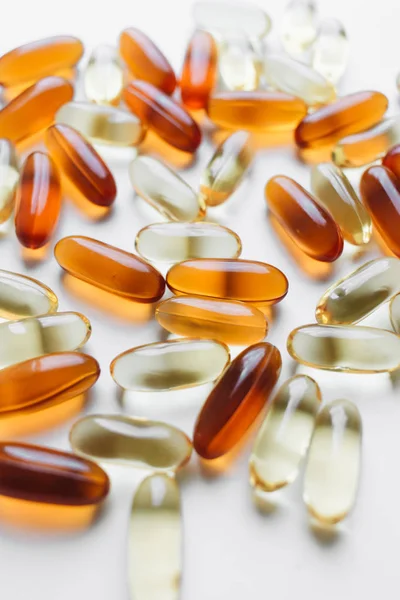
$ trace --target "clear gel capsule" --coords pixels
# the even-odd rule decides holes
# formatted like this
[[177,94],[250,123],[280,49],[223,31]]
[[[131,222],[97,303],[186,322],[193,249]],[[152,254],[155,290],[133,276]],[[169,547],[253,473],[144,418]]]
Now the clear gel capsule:
[[196,24],[199,29],[204,29],[213,33],[225,35],[232,33],[240,33],[247,37],[261,38],[268,34],[271,28],[271,19],[262,9],[253,4],[244,4],[223,2],[203,1],[199,1],[194,4],[193,13],[194,19]]
[[56,313],[58,306],[58,299],[54,292],[40,281],[24,275],[3,270],[0,270],[0,317],[9,320],[19,319],[27,317],[34,317],[50,313]]
[[300,465],[308,449],[315,423],[315,419],[321,404],[321,393],[318,385],[313,379],[305,375],[297,375],[287,380],[280,388],[271,403],[267,414],[255,441],[250,458],[250,482],[257,489],[264,492],[270,492],[283,487],[295,480],[298,474]]
[[317,11],[313,0],[291,0],[286,7],[281,25],[281,41],[284,48],[287,53],[295,57],[301,54],[310,47],[316,38],[317,34]]
[[222,40],[219,46],[219,55],[218,64],[220,77],[226,89],[233,91],[249,91],[256,90],[259,86],[262,69],[261,61],[256,49],[251,39],[243,36],[231,36]]
[[349,44],[346,32],[342,24],[338,20],[331,18],[325,18],[320,24],[318,28],[318,34],[312,49],[312,64],[315,70],[319,72],[329,81],[336,85],[346,70],[349,53]]
[[356,406],[348,400],[336,400],[322,408],[317,417],[314,431],[308,455],[304,481],[303,498],[311,516],[326,524],[334,525],[346,517],[354,506],[358,488],[360,472],[362,427],[361,416]]
[[19,168],[14,145],[7,139],[0,139],[0,224],[5,222],[10,217],[14,207],[16,187],[19,180]]
[[392,326],[394,330],[397,334],[400,334],[400,293],[393,297],[390,303],[390,318]]
[[84,73],[84,88],[85,94],[88,100],[97,104],[106,105],[117,105],[120,100],[124,83],[124,73],[116,49],[108,45],[103,44],[96,47],[93,51],[90,57]]

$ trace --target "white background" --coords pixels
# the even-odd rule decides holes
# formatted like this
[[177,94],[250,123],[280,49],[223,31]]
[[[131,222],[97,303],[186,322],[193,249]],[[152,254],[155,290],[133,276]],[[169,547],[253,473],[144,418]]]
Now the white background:
[[[182,598],[189,600],[238,600],[259,598],[323,600],[384,597],[390,599],[398,597],[400,523],[398,519],[399,510],[400,404],[395,379],[384,376],[355,377],[314,373],[326,400],[344,396],[357,402],[364,420],[363,469],[357,508],[332,540],[322,540],[310,527],[301,498],[301,480],[279,494],[275,510],[266,515],[255,508],[248,483],[247,466],[249,446],[221,477],[205,477],[194,458],[181,478],[184,522],[184,572]],[[0,526],[0,600],[85,600],[128,600],[126,576],[126,540],[127,522],[133,490],[144,473],[121,469],[109,470],[114,487],[101,519],[84,534],[68,536],[30,535]],[[192,27],[190,0],[162,0],[100,2],[76,0],[55,3],[48,0],[16,1],[4,5],[0,22],[0,53],[25,42],[56,33],[68,33],[83,38],[88,51],[99,42],[114,44],[120,31],[127,26],[141,27],[156,40],[179,71],[187,39]],[[282,380],[295,370],[285,348],[286,336],[293,327],[312,321],[315,303],[327,284],[313,282],[300,272],[276,238],[267,219],[263,190],[266,180],[277,173],[286,173],[308,186],[309,168],[299,161],[292,147],[277,147],[260,152],[248,181],[225,207],[209,215],[236,230],[243,240],[243,257],[267,261],[283,269],[290,281],[290,293],[278,310],[268,339],[281,349],[284,365]],[[399,52],[400,3],[389,0],[367,2],[360,0],[319,1],[321,15],[337,17],[343,21],[351,41],[351,59],[339,92],[343,93],[376,88],[389,96],[391,115],[399,112],[395,78],[400,67]],[[88,412],[120,411],[117,389],[109,374],[108,364],[117,353],[138,344],[163,339],[162,331],[154,321],[144,324],[128,323],[100,311],[63,288],[57,262],[49,257],[45,263],[31,267],[23,262],[13,233],[0,241],[0,267],[26,273],[43,280],[60,295],[60,310],[78,310],[90,317],[94,332],[85,349],[101,362],[102,374],[88,405]],[[132,193],[127,174],[127,159],[123,156],[110,162],[118,181],[119,193],[111,218],[102,223],[91,223],[66,201],[56,238],[83,233],[132,251],[136,232],[150,222],[160,220]],[[152,398],[129,398],[131,413],[153,415],[182,426],[189,434],[206,391],[198,390],[194,393],[172,394],[157,404]],[[67,449],[69,424],[30,440]],[[196,187],[201,170],[210,156],[211,147],[207,142],[198,154],[195,164],[183,172],[188,181]],[[275,23],[270,45],[275,47],[282,6],[264,2]],[[338,263],[336,274],[344,274],[352,268],[348,258]]]

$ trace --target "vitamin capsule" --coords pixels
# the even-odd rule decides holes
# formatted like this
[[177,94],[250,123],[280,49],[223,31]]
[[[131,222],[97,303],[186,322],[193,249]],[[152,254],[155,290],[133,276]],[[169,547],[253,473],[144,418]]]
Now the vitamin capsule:
[[168,219],[175,221],[192,221],[202,218],[205,214],[206,209],[202,197],[196,194],[192,188],[176,173],[169,168],[166,164],[151,157],[138,155],[129,166],[129,173],[131,181],[136,193]]
[[345,371],[355,373],[376,373],[392,371],[400,367],[400,338],[389,331],[370,327],[354,326],[307,325],[293,330],[288,337],[287,349],[290,355],[298,362],[311,367],[335,371]]
[[228,137],[216,150],[210,161],[203,172],[200,185],[200,189],[201,195],[207,205],[212,206],[218,206],[227,200],[239,186],[247,171],[252,161],[254,154],[250,141],[250,134],[244,131],[237,131]]
[[238,236],[231,230],[217,224],[204,222],[186,223],[178,223],[169,222],[150,225],[140,230],[136,237],[135,249],[146,260],[173,263],[189,259],[202,258],[237,258],[241,252],[241,242]]
[[81,236],[70,236],[62,239],[57,243],[54,252],[56,260],[63,269],[75,277],[113,294],[138,302],[149,303],[157,301],[162,297],[165,287],[164,279],[156,269],[135,255],[89,237]]
[[316,39],[317,33],[317,11],[313,0],[291,0],[286,7],[284,13],[281,25],[281,41],[284,48],[287,53],[294,56],[300,55],[310,47]]
[[346,69],[349,53],[349,44],[346,32],[342,24],[338,20],[330,18],[326,18],[319,24],[317,37],[312,48],[312,64],[314,69],[322,74],[328,80],[335,84],[340,80]]
[[58,307],[58,299],[54,292],[44,284],[37,280],[24,275],[2,270],[0,270],[0,317],[8,320],[12,320],[27,317],[33,317],[56,312]]
[[343,248],[343,239],[335,222],[329,213],[299,184],[287,176],[278,175],[271,178],[267,183],[265,193],[269,209],[281,225],[285,228],[287,233],[306,254],[317,260],[328,262],[333,262],[341,255]]
[[80,40],[71,36],[56,36],[35,41],[19,47],[3,55],[0,59],[0,84],[6,87],[11,87],[23,83],[36,81],[48,75],[51,75],[61,70],[75,66],[80,59],[83,53],[83,45]]
[[400,294],[395,295],[390,302],[390,318],[392,326],[394,330],[397,334],[400,334]]
[[102,461],[139,468],[145,468],[160,471],[174,471],[185,465],[190,459],[192,448],[190,440],[182,431],[164,423],[136,417],[130,417],[119,415],[91,415],[81,419],[74,424],[70,433],[70,443],[73,451],[86,458],[91,458],[97,462]]
[[359,199],[354,189],[342,170],[331,163],[321,163],[312,167],[311,174],[311,189],[319,204],[323,206],[331,215],[340,229],[344,239],[351,244],[358,245],[366,244],[370,240],[372,232],[372,225],[370,216]]
[[362,427],[360,414],[356,406],[348,400],[336,400],[322,408],[316,419],[316,424],[310,447],[305,474],[303,493],[303,498],[309,512],[313,517],[326,524],[335,524],[345,518],[354,506],[358,488],[360,471]]
[[194,4],[193,13],[194,19],[198,28],[224,35],[231,33],[240,33],[249,38],[262,38],[267,35],[271,28],[271,19],[264,11],[257,6],[252,4],[236,4],[225,2],[203,1],[199,1]]
[[84,73],[83,81],[86,98],[90,101],[100,105],[117,105],[121,97],[124,84],[124,73],[115,49],[111,46],[103,44],[96,47],[90,57]]
[[317,148],[334,144],[346,136],[360,132],[378,123],[386,111],[388,104],[387,98],[379,92],[371,91],[365,91],[348,95],[340,98],[331,104],[306,115],[299,124],[295,132],[295,142],[301,148]]
[[259,431],[252,450],[249,464],[251,484],[257,489],[264,492],[272,492],[289,484],[295,480],[298,474],[301,463],[308,449],[313,431],[316,417],[321,403],[321,393],[318,385],[313,379],[305,375],[297,375],[287,380],[279,389],[271,403],[266,417]]
[[160,137],[169,144],[183,151],[194,153],[201,143],[201,132],[198,125],[184,108],[171,98],[146,81],[133,81],[124,89],[123,98],[128,108],[141,119],[143,123],[151,129]]
[[193,339],[181,339],[143,345],[126,351],[116,357],[110,365],[111,374],[115,382],[124,389],[139,391],[163,391],[180,389],[200,385],[214,381],[218,378],[228,364],[230,359],[229,349],[225,344],[212,340],[191,338]]
[[260,57],[252,40],[244,36],[231,36],[222,40],[219,46],[219,59],[218,64],[220,77],[226,89],[233,91],[250,91],[255,90],[259,87],[262,70],[261,61]]
[[189,42],[185,55],[180,82],[181,98],[183,103],[190,109],[202,109],[206,108],[209,96],[216,83],[217,77],[217,66],[218,52],[216,43],[211,34],[205,31],[198,30],[194,32]]
[[195,426],[193,441],[194,448],[199,455],[206,459],[215,459],[229,452],[241,439],[251,426],[266,403],[271,392],[279,377],[281,368],[281,355],[276,347],[268,343],[260,343],[246,349],[233,360],[208,397],[200,413]]
[[10,102],[0,111],[0,137],[7,138],[14,142],[19,142],[35,134],[48,127],[53,123],[56,113],[62,105],[72,100],[74,91],[72,85],[66,80],[60,77],[46,77],[31,86]]
[[4,223],[10,217],[13,210],[15,197],[15,192],[19,178],[19,168],[14,145],[7,139],[0,139],[0,224]]
[[155,316],[160,325],[172,333],[189,337],[212,338],[227,344],[246,345],[261,341],[266,336],[268,329],[268,324],[262,312],[251,306],[240,302],[185,296],[165,300],[157,306]]
[[400,143],[389,150],[383,159],[382,164],[386,167],[396,175],[396,177],[400,178]]

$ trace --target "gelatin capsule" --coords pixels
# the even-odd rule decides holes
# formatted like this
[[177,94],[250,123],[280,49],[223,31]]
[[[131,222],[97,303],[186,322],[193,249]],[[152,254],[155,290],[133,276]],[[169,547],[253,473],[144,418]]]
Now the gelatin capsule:
[[263,10],[256,5],[252,4],[244,4],[223,2],[207,1],[199,1],[194,4],[193,13],[194,19],[198,28],[217,33],[224,36],[230,33],[240,33],[250,38],[262,38],[268,34],[271,28],[271,19]]
[[342,170],[331,163],[321,163],[312,167],[311,176],[311,189],[319,204],[323,206],[331,215],[340,229],[344,239],[354,245],[362,245],[368,243],[371,237],[372,231],[372,224],[370,216],[359,199],[354,189]]
[[259,343],[246,349],[233,360],[208,397],[199,415],[194,429],[193,444],[196,451],[203,459],[215,459],[229,452],[241,439],[251,426],[266,403],[271,392],[279,377],[282,363],[279,350],[274,346],[268,343]]
[[317,37],[312,48],[312,64],[315,70],[321,73],[328,80],[335,84],[339,82],[346,69],[349,53],[349,44],[346,32],[341,22],[336,19],[330,18],[326,18],[319,24]]
[[236,258],[240,255],[242,247],[239,237],[231,230],[220,225],[206,222],[182,223],[167,222],[147,226],[138,232],[135,243],[135,249],[145,260],[174,263],[189,259],[202,258]]
[[216,43],[211,34],[206,31],[199,30],[194,32],[189,42],[186,52],[184,60],[180,82],[181,100],[188,108],[196,110],[206,108],[209,96],[216,83],[217,77],[217,67],[218,51]]
[[343,239],[339,230],[331,215],[299,184],[289,177],[282,175],[278,175],[271,178],[267,183],[265,193],[268,206],[274,216],[285,229],[287,233],[306,254],[314,259],[326,262],[333,262],[341,255],[343,248]]
[[137,302],[148,303],[154,302],[160,299],[164,293],[165,285],[164,280],[160,273],[152,266],[133,254],[124,251],[118,248],[85,236],[70,236],[62,239],[56,244],[54,252],[56,260],[63,269],[75,277],[108,292]]
[[262,312],[255,308],[246,304],[233,301],[185,296],[168,299],[159,304],[155,313],[156,318],[160,325],[172,333],[183,336],[189,337],[212,338],[227,344],[246,345],[261,341],[266,336],[268,329],[268,324]]
[[311,367],[335,371],[345,371],[355,373],[376,373],[392,371],[400,367],[400,338],[392,332],[371,327],[357,326],[306,325],[293,330],[288,337],[287,349],[290,355],[298,362]]
[[361,421],[361,416],[356,406],[348,400],[336,400],[322,408],[316,419],[316,424],[308,455],[304,481],[303,498],[310,514],[321,522],[331,525],[337,523],[346,517],[354,506],[358,488],[360,471],[362,426]]
[[291,0],[287,5],[285,9],[281,25],[281,42],[286,52],[290,55],[296,56],[300,55],[310,47],[316,39],[317,33],[317,11],[313,0]]
[[99,462],[103,461],[138,468],[150,469],[160,471],[174,471],[182,467],[189,461],[192,451],[192,445],[188,437],[180,430],[167,424],[142,418],[117,415],[90,415],[82,418],[74,424],[70,432],[70,443],[73,451],[82,456]]
[[250,458],[249,467],[251,484],[258,490],[265,492],[272,492],[289,484],[295,480],[298,474],[301,463],[307,452],[313,431],[316,417],[321,403],[321,393],[318,385],[312,378],[305,375],[296,375],[285,381],[276,394],[270,404],[268,412],[256,438]]
[[101,105],[117,105],[121,97],[124,84],[124,73],[117,54],[116,49],[108,45],[103,44],[96,47],[93,51],[85,68],[83,81],[86,98],[91,102]]
[[48,127],[53,123],[55,115],[62,105],[72,100],[74,91],[73,86],[66,80],[60,77],[47,77],[40,80],[19,95],[0,110],[0,137],[7,138],[13,142],[19,142],[39,132]]
[[227,200],[234,192],[238,187],[243,179],[252,161],[254,154],[250,140],[250,133],[243,131],[237,131],[228,137],[217,149],[202,174],[200,185],[200,193],[205,202],[209,206],[218,206]]
[[205,214],[206,208],[203,200],[178,174],[173,171],[163,162],[148,156],[138,155],[129,166],[129,173],[131,181],[136,193],[168,219],[175,221],[193,221],[202,218]]
[[141,119],[143,123],[151,129],[160,137],[169,144],[183,151],[192,153],[196,151],[201,142],[201,131],[198,125],[186,110],[174,100],[146,81],[133,81],[124,89],[123,98],[128,108]]
[[397,334],[400,334],[400,294],[396,294],[392,299],[390,303],[390,318],[392,326],[394,330]]
[[382,164],[386,167],[396,175],[396,177],[400,178],[400,143],[389,150],[383,159]]
[[10,217],[14,207],[15,192],[19,178],[19,168],[14,145],[7,139],[0,139],[0,224],[4,223]]
[[24,275],[3,270],[0,270],[0,317],[9,320],[18,319],[26,317],[33,317],[56,312],[58,307],[58,299],[54,292],[44,284],[37,280]]
[[216,380],[224,370],[229,363],[230,357],[229,349],[225,344],[212,340],[191,338],[152,343],[130,349],[118,355],[112,362],[110,366],[111,375],[116,383],[124,389],[146,392],[176,390],[204,384]]
[[262,69],[260,57],[252,40],[244,36],[231,36],[222,40],[219,46],[219,57],[218,64],[220,77],[226,89],[233,91],[249,91],[256,90],[259,86]]

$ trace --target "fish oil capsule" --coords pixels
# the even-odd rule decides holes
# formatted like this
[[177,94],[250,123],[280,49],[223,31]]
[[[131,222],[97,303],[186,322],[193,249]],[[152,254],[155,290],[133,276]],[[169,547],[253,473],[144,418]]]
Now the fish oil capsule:
[[159,304],[156,309],[155,316],[160,325],[170,332],[178,335],[190,337],[211,338],[228,344],[247,345],[261,341],[266,336],[268,329],[268,324],[262,312],[251,306],[240,302],[216,299],[183,296],[168,299]]
[[4,223],[11,215],[14,206],[15,192],[19,178],[19,168],[14,145],[7,139],[0,139],[0,224]]
[[193,13],[194,19],[198,28],[224,35],[231,33],[240,33],[250,38],[262,38],[267,35],[271,28],[271,19],[264,11],[254,4],[244,4],[223,2],[203,1],[199,1],[194,4]]
[[20,94],[0,110],[0,137],[7,138],[13,142],[19,142],[37,133],[51,125],[54,121],[55,115],[62,105],[72,100],[74,91],[72,85],[66,80],[60,77],[47,77],[40,80]]
[[318,385],[313,379],[305,375],[296,375],[287,380],[279,389],[271,403],[266,417],[259,431],[252,450],[249,465],[251,484],[258,490],[265,492],[272,492],[289,484],[295,480],[298,474],[301,463],[308,449],[313,431],[316,417],[321,404],[321,393]]
[[126,351],[116,357],[110,365],[111,374],[115,382],[124,389],[139,391],[163,391],[181,389],[204,384],[217,379],[228,364],[230,359],[229,349],[225,344],[212,340],[190,338],[192,339],[181,339],[143,345]]
[[356,326],[306,325],[293,330],[288,338],[287,348],[290,355],[298,362],[311,367],[335,371],[345,371],[355,373],[376,373],[392,371],[400,367],[400,338],[389,331],[370,327]]
[[93,51],[90,57],[84,73],[83,81],[86,98],[91,102],[101,105],[117,105],[121,97],[124,84],[124,73],[115,49],[111,46],[103,44],[96,47]]
[[389,150],[383,159],[382,164],[386,167],[396,175],[396,177],[400,178],[400,143]]
[[136,237],[135,246],[136,251],[146,260],[173,263],[189,259],[202,258],[236,258],[240,255],[242,246],[239,237],[231,230],[217,224],[204,222],[186,223],[169,222],[150,225],[140,230]]
[[220,77],[226,89],[233,91],[250,91],[255,90],[259,87],[262,69],[260,57],[252,40],[244,36],[240,36],[236,35],[225,38],[220,42],[219,49],[219,59],[218,64]]
[[218,147],[205,169],[201,177],[200,190],[201,195],[205,202],[209,206],[218,206],[227,200],[234,192],[238,187],[243,179],[252,161],[254,154],[251,144],[249,133],[244,131],[237,131],[231,135]]
[[390,318],[392,326],[394,330],[397,334],[400,334],[400,293],[393,297],[390,303]]
[[206,108],[209,96],[216,83],[217,77],[217,67],[218,51],[216,43],[211,34],[206,31],[196,30],[190,40],[185,55],[180,82],[181,97],[182,101],[188,108],[196,110]]
[[326,524],[334,524],[344,519],[354,506],[358,488],[360,471],[362,427],[360,414],[356,406],[348,400],[336,400],[322,408],[317,418],[308,456],[304,481],[303,498],[309,512],[313,517]]
[[178,174],[173,171],[163,162],[148,156],[138,155],[129,166],[129,173],[131,181],[136,193],[168,219],[175,221],[192,221],[202,218],[205,214],[206,208],[203,200]]
[[276,347],[268,343],[259,343],[246,349],[233,360],[208,397],[200,413],[195,426],[193,440],[195,450],[204,459],[215,459],[227,453],[236,445],[251,426],[266,403],[271,392],[279,377],[281,368],[281,355]]
[[70,432],[70,444],[74,451],[83,457],[92,459],[99,463],[103,461],[138,468],[143,468],[161,471],[174,471],[182,467],[189,461],[192,451],[192,445],[188,437],[179,429],[161,422],[135,417],[130,417],[119,415],[90,415],[81,419],[74,424]]
[[336,85],[344,73],[347,65],[349,53],[349,44],[346,32],[342,24],[336,19],[329,18],[323,19],[318,28],[318,34],[315,42],[312,48],[312,64],[315,70],[321,73],[326,79]]
[[339,230],[331,215],[299,184],[287,176],[278,175],[271,178],[267,183],[265,190],[266,199],[269,209],[281,225],[285,228],[287,233],[306,254],[317,260],[328,262],[333,262],[341,255],[343,248],[343,239]]
[[33,317],[56,312],[58,307],[58,299],[54,292],[44,284],[37,280],[24,275],[3,270],[0,270],[0,317],[5,319],[12,320],[27,317]]
[[317,11],[313,0],[293,0],[288,3],[285,9],[281,25],[281,42],[286,52],[290,55],[296,56],[300,55],[309,48],[316,38],[317,34]]
[[311,174],[311,189],[319,204],[326,208],[333,218],[340,229],[344,239],[354,245],[362,245],[368,243],[371,237],[372,231],[372,224],[371,219],[364,206],[359,199],[354,189],[342,170],[331,163],[321,163],[312,167]]
[[199,126],[185,109],[171,98],[146,81],[133,81],[126,86],[123,93],[123,98],[127,106],[134,114],[138,116],[145,125],[170,145],[186,152],[192,153],[196,151],[201,142],[201,132]]

